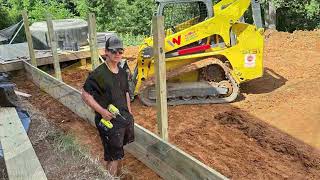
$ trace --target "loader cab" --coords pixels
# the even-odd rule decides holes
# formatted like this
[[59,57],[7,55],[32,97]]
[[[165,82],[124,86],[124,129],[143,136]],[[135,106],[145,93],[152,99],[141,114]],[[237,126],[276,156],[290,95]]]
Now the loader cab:
[[173,33],[178,32],[184,29],[199,23],[213,16],[213,6],[211,0],[156,0],[157,6],[157,10],[156,15],[160,16],[164,16],[164,25],[166,30],[172,30]]

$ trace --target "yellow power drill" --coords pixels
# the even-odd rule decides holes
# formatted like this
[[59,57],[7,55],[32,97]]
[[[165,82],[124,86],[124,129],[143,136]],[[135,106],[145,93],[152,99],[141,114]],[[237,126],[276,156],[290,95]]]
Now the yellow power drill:
[[[119,110],[112,104],[109,104],[107,109],[108,109],[109,112],[115,117],[119,115],[119,116],[125,120],[126,120],[121,114]],[[111,120],[107,120],[102,118],[100,121],[100,123],[101,123],[106,127],[110,129],[113,128],[113,124],[109,121]]]

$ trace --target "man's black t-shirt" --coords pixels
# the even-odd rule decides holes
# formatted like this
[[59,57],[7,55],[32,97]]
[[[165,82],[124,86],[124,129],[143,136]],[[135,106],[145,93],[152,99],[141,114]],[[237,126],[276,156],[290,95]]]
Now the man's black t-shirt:
[[[102,107],[107,109],[108,105],[112,104],[117,107],[120,111],[121,115],[127,119],[125,120],[120,117],[111,120],[115,128],[119,127],[123,127],[129,124],[132,119],[132,115],[129,113],[127,105],[126,92],[129,92],[128,80],[126,71],[120,67],[118,73],[112,73],[104,62],[92,72],[89,75],[83,87],[84,90],[93,96],[93,97]],[[99,113],[96,112],[96,118],[95,116],[96,125],[102,117]]]

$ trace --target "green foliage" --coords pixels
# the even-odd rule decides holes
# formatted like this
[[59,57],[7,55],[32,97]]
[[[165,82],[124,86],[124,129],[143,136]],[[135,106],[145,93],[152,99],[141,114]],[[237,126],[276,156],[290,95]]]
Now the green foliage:
[[[291,31],[302,29],[306,29],[311,30],[316,28],[320,28],[320,1],[316,0],[290,0],[292,1],[284,0],[271,0],[271,1],[277,9],[277,29],[279,30],[293,32]],[[266,8],[269,1],[265,0],[262,1],[263,8]]]
[[135,0],[132,5],[130,5],[128,10],[126,10],[126,17],[128,23],[130,24],[128,29],[125,29],[126,32],[131,32],[135,35],[142,34],[150,35],[151,26],[152,22],[152,16],[155,11],[155,5],[153,1],[151,0]]
[[48,1],[48,3],[45,3],[41,0],[36,0],[34,5],[29,12],[29,15],[28,13],[31,22],[39,21],[43,21],[45,20],[48,13],[49,13],[52,15],[53,19],[58,19],[71,18],[74,16],[70,11],[69,9],[66,9],[65,4],[52,0]]
[[0,5],[1,13],[0,19],[7,18],[10,23],[16,23],[20,21],[21,19],[21,11],[23,10],[27,10],[30,21],[32,22],[44,20],[47,14],[48,13],[52,14],[53,18],[55,19],[70,18],[74,16],[70,11],[70,9],[67,9],[65,3],[60,1],[51,0],[47,0],[47,2],[40,0],[0,0],[1,6]]
[[154,11],[155,7],[153,0],[136,0],[132,1],[122,0],[98,0],[94,1],[84,0],[75,1],[77,5],[77,9],[81,17],[85,19],[87,18],[89,12],[93,12],[96,16],[97,24],[98,31],[115,31],[121,34],[131,34],[135,35],[144,34],[150,34],[150,30],[152,15]]
[[[26,9],[28,12],[31,23],[32,22],[45,20],[47,13],[52,14],[53,18],[56,19],[79,17],[87,19],[89,12],[95,13],[97,22],[97,31],[115,31],[124,38],[128,45],[137,43],[145,35],[150,35],[151,23],[152,16],[155,11],[156,7],[154,0],[0,0],[0,27],[1,29],[18,22],[21,20],[21,10]],[[309,29],[320,28],[320,0],[261,0],[263,10],[268,7],[268,2],[272,2],[277,8],[277,25],[279,30],[290,31],[298,29]],[[248,22],[252,21],[250,8],[245,17]],[[178,14],[178,17],[187,14],[186,12]],[[177,18],[171,21],[177,23]]]
[[131,33],[121,33],[123,34],[119,34],[120,38],[122,39],[125,46],[134,46],[142,44],[144,39],[147,37],[143,35],[134,35]]
[[2,29],[9,26],[13,23],[11,17],[10,19],[8,10],[4,7],[1,7],[0,5],[0,29]]

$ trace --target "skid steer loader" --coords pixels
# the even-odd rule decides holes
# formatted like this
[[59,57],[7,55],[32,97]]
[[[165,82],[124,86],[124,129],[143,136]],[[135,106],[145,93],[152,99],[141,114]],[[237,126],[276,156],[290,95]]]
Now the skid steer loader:
[[[226,103],[234,101],[237,97],[239,93],[239,85],[244,82],[263,76],[263,29],[243,22],[243,16],[250,6],[250,0],[222,0],[213,6],[211,0],[156,0],[157,6],[157,15],[164,16],[165,34],[165,57],[167,73],[167,96],[169,105],[212,103]],[[132,76],[131,82],[134,89],[134,95],[138,95],[141,100],[145,105],[151,106],[156,104],[154,57],[152,45],[153,41],[151,37],[146,39],[140,47],[136,67]]]

